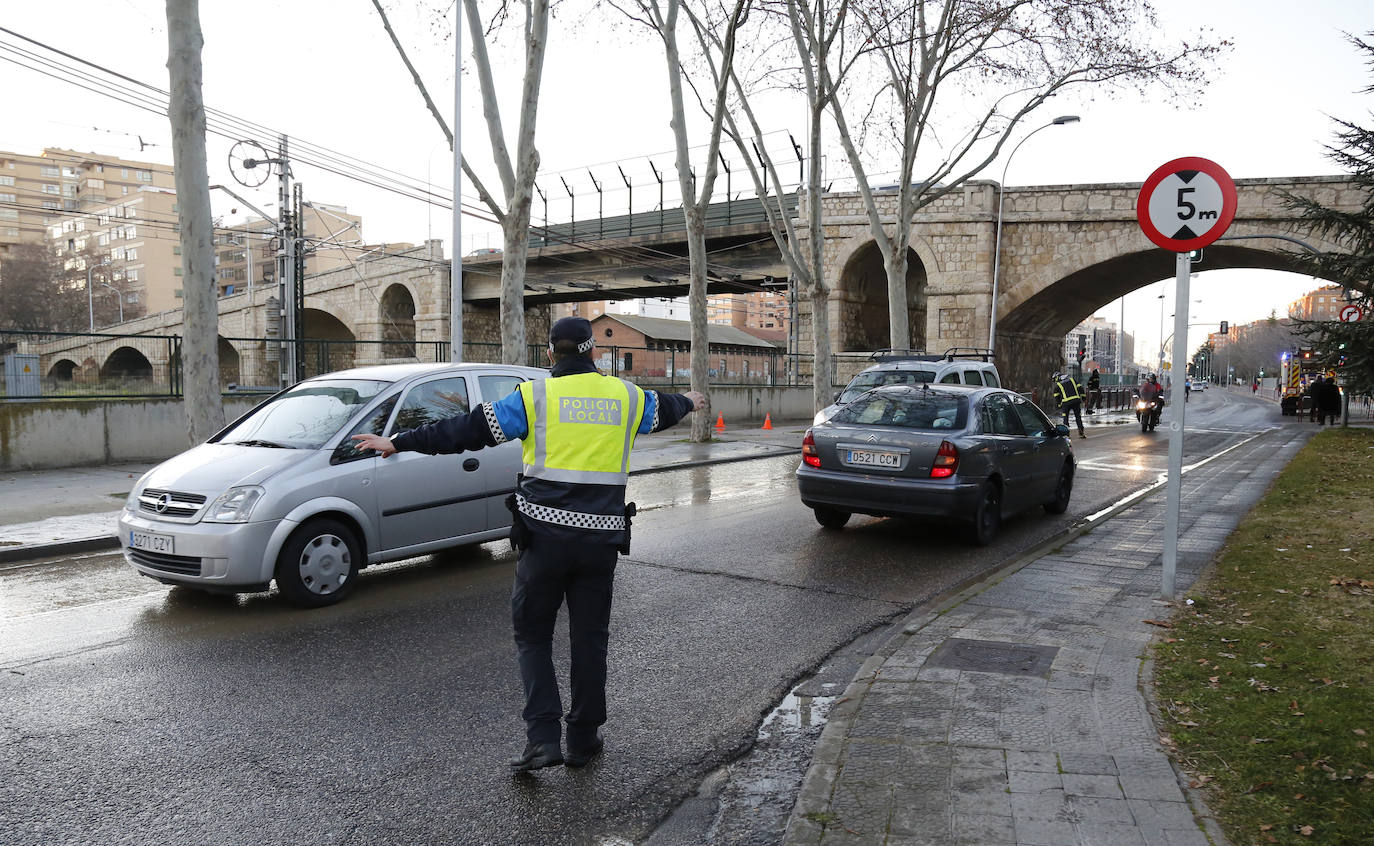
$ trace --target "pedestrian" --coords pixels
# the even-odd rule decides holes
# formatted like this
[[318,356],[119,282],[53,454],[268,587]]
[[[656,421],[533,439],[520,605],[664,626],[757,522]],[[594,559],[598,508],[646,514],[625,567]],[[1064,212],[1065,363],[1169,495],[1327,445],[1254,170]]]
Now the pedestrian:
[[1257,394],[1260,384],[1258,380],[1252,381],[1252,394]]
[[[549,342],[550,378],[521,383],[516,391],[496,402],[386,438],[371,434],[355,435],[360,447],[377,451],[384,458],[401,450],[450,455],[521,439],[524,469],[506,503],[512,512],[511,544],[519,553],[512,593],[512,620],[525,701],[526,743],[523,752],[509,763],[514,773],[556,765],[583,766],[604,748],[601,727],[606,721],[607,652],[614,572],[618,553],[628,553],[634,504],[625,502],[628,460],[636,436],[672,427],[689,413],[705,408],[706,398],[695,390],[682,394],[647,391],[627,381],[599,373],[593,363],[594,340],[588,319],[568,316],[552,325]],[[566,600],[569,620],[571,705],[564,716],[552,655],[554,630],[560,608]],[[566,720],[566,756],[560,719]]]
[[1092,372],[1088,379],[1087,385],[1086,412],[1090,415],[1094,413],[1094,408],[1100,408],[1102,395],[1101,388],[1101,378],[1099,369],[1094,367]]
[[1308,416],[1309,422],[1316,423],[1318,418],[1319,398],[1319,386],[1321,381],[1320,377],[1313,376],[1307,384],[1304,391],[1304,402],[1308,411]]
[[1062,424],[1068,426],[1070,412],[1074,415],[1080,438],[1086,438],[1082,415],[1082,390],[1077,380],[1070,374],[1055,372],[1051,377],[1054,382],[1054,394],[1056,403],[1063,415]]
[[1324,425],[1328,416],[1332,425],[1335,425],[1341,412],[1341,392],[1333,377],[1328,376],[1324,379],[1318,379],[1315,396],[1317,403],[1318,425]]

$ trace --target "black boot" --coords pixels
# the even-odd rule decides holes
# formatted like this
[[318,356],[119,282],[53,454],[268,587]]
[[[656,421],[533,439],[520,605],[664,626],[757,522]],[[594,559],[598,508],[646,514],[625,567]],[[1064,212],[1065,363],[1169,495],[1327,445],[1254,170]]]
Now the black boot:
[[522,755],[509,761],[509,766],[513,772],[523,772],[547,767],[564,763],[564,758],[558,743],[535,743],[531,742],[526,744],[524,751]]

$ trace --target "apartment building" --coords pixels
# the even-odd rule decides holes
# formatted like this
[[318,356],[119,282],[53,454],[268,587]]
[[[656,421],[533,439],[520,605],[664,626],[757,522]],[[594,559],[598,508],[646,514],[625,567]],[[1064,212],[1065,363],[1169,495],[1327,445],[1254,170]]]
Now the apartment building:
[[58,148],[46,148],[38,155],[0,151],[0,260],[11,246],[20,243],[41,243],[47,239],[50,227],[64,215],[91,211],[97,207],[117,203],[147,187],[174,190],[174,181],[171,166]]
[[[1083,365],[1086,370],[1096,367],[1105,373],[1119,372],[1117,347],[1120,330],[1116,323],[1097,316],[1089,316],[1065,336],[1063,347],[1064,362],[1072,364],[1077,362],[1077,352],[1081,342],[1085,350]],[[1121,339],[1123,343],[1122,359],[1129,363],[1134,355],[1134,338],[1128,333]]]
[[[276,227],[273,222],[254,217],[239,223],[224,225],[216,234],[216,283],[221,297],[276,283]],[[346,266],[370,249],[362,240],[362,217],[348,213],[344,206],[307,201],[302,210],[301,230],[306,243],[305,274],[309,276]],[[393,244],[382,247],[388,252],[411,248],[411,244]]]
[[1335,321],[1339,319],[1340,309],[1347,304],[1341,286],[1326,286],[1307,293],[1289,305],[1288,312],[1289,316],[1297,319],[1315,321]]
[[777,330],[786,333],[790,323],[790,312],[785,292],[763,291],[749,293],[710,295],[707,299],[707,321],[712,324],[727,325],[746,330],[754,329]]

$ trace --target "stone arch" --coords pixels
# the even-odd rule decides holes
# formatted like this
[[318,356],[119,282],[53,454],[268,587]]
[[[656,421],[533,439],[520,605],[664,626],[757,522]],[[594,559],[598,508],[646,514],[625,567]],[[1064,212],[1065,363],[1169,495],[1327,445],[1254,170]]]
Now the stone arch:
[[306,377],[353,367],[356,359],[356,335],[339,318],[328,312],[319,309],[305,308],[303,314],[302,340],[300,352]]
[[218,336],[219,377],[220,384],[222,388],[232,384],[237,385],[241,383],[240,355],[236,348],[223,336]]
[[99,374],[101,381],[116,381],[120,382],[141,381],[151,382],[153,378],[153,366],[146,356],[137,349],[127,346],[121,346],[112,351],[100,368]]
[[69,382],[73,381],[80,367],[78,363],[68,358],[60,358],[51,365],[48,374],[48,378],[58,382]]
[[382,357],[389,359],[401,358],[414,359],[416,354],[415,298],[407,286],[400,283],[394,283],[385,289],[379,301],[379,318],[381,325]]
[[[1070,261],[1051,264],[1033,278],[1019,280],[1005,299],[999,297],[999,319],[996,343],[997,363],[1006,386],[1027,391],[1043,382],[1051,371],[1063,365],[1063,338],[1073,327],[1105,305],[1137,289],[1172,278],[1176,269],[1174,253],[1151,247],[1137,231],[1095,244]],[[1219,241],[1204,249],[1202,261],[1194,270],[1253,269],[1307,273],[1294,259],[1295,248],[1288,248],[1282,240],[1237,239]],[[1234,225],[1228,235],[1275,235],[1273,225]],[[1340,249],[1334,245],[1297,235],[1321,250]]]
[[[889,302],[886,276],[881,253],[876,243],[870,239],[857,246],[844,263],[833,296],[839,308],[835,328],[839,330],[836,349],[840,352],[873,350],[890,346]],[[926,337],[926,292],[928,277],[926,265],[913,247],[908,247],[906,282],[910,335],[908,347],[924,348]]]

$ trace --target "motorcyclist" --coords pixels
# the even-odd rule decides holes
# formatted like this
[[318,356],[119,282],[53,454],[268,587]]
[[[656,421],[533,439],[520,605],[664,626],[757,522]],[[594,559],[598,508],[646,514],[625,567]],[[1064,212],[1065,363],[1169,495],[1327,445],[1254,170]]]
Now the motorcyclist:
[[1158,421],[1163,405],[1163,388],[1155,373],[1147,373],[1138,390],[1139,396],[1151,405],[1154,421]]

